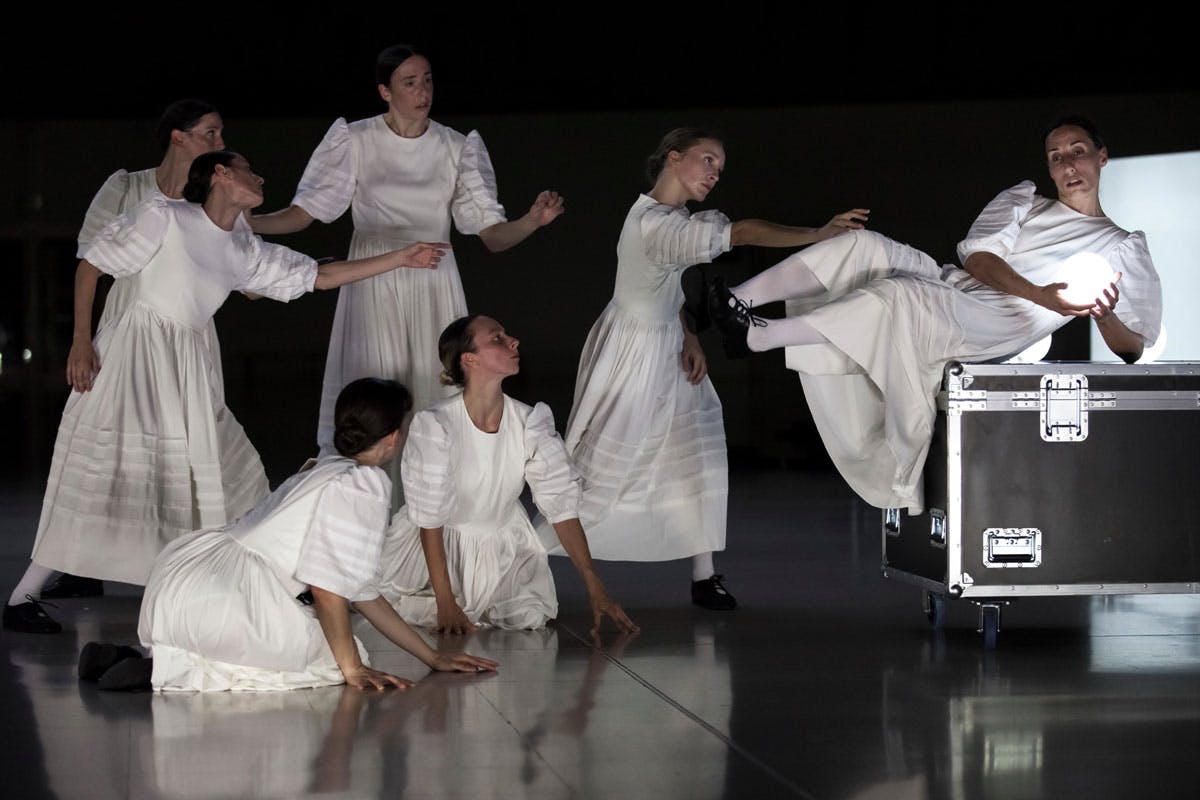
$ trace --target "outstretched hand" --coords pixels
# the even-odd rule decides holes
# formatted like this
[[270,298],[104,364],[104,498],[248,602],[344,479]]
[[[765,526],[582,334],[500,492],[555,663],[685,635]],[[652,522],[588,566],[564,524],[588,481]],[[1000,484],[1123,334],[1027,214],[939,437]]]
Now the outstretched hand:
[[466,654],[448,654],[438,653],[436,660],[431,664],[431,668],[437,671],[450,672],[465,672],[470,673],[496,671],[499,666],[498,662],[487,659]]
[[435,629],[437,633],[460,634],[466,634],[472,632],[476,627],[461,608],[455,600],[444,605],[440,603],[437,606],[437,623]]
[[818,241],[830,238],[844,232],[851,230],[859,230],[864,228],[871,210],[862,208],[857,208],[836,215],[827,223],[818,230]]
[[440,261],[450,247],[450,243],[435,243],[419,242],[396,252],[400,260],[400,266],[419,269],[436,269]]
[[393,687],[404,691],[412,686],[411,681],[360,664],[359,667],[349,672],[343,671],[347,685],[360,689],[372,689],[380,690]]
[[1034,297],[1030,298],[1034,303],[1064,316],[1089,316],[1094,308],[1094,303],[1079,304],[1070,302],[1062,295],[1062,291],[1066,289],[1068,284],[1064,282],[1057,282],[1037,287]]
[[78,339],[73,342],[69,352],[66,368],[66,381],[74,390],[82,393],[91,389],[100,369],[100,360],[91,340]]
[[546,190],[539,193],[528,213],[529,217],[539,227],[547,225],[565,212],[564,198],[555,191]]
[[1120,280],[1123,273],[1117,272],[1111,284],[1103,290],[1102,296],[1096,298],[1095,304],[1090,311],[1091,317],[1099,323],[1112,315],[1120,296],[1117,284]]
[[602,621],[605,616],[609,617],[616,625],[619,630],[624,633],[639,633],[640,629],[626,614],[618,603],[606,594],[598,594],[590,597],[593,619],[593,625],[589,633],[594,640],[598,638]]

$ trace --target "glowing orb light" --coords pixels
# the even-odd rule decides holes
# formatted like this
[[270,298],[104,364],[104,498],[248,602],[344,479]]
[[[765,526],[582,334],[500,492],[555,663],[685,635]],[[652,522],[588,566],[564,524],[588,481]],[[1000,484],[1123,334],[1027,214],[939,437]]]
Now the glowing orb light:
[[1067,284],[1066,288],[1061,290],[1060,294],[1067,302],[1078,305],[1090,304],[1103,295],[1104,290],[1114,281],[1116,276],[1105,258],[1096,254],[1084,252],[1076,254],[1066,259],[1060,268],[1057,280]]

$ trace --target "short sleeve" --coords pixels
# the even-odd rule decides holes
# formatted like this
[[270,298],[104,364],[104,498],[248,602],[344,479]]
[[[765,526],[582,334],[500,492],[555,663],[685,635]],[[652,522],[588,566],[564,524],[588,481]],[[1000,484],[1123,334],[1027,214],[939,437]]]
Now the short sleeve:
[[390,480],[381,468],[359,466],[346,470],[322,490],[301,550],[295,573],[295,579],[311,586],[316,586],[355,602],[371,600],[379,596],[377,581],[382,545],[388,521],[390,502]]
[[90,204],[77,240],[78,244],[77,257],[82,258],[87,247],[105,227],[124,211],[125,199],[129,191],[130,177],[126,170],[118,170],[108,177],[94,197]]
[[422,411],[413,416],[402,456],[401,471],[405,496],[406,512],[410,522],[420,528],[437,528],[446,524],[455,505],[455,461],[448,432],[434,411]]
[[960,265],[972,253],[982,251],[993,253],[1001,258],[1007,258],[1019,234],[1021,226],[1033,205],[1036,187],[1032,181],[1025,181],[1000,193],[984,208],[970,228],[965,239],[958,244],[957,250]]
[[1147,345],[1153,344],[1160,335],[1162,319],[1162,297],[1161,284],[1151,258],[1145,236],[1141,231],[1134,231],[1107,256],[1113,272],[1120,272],[1122,276],[1118,284],[1119,296],[1114,312],[1120,321],[1146,340]]
[[299,206],[314,218],[326,223],[333,222],[349,208],[356,188],[356,181],[353,171],[349,125],[344,118],[339,118],[332,125],[312,155],[299,184],[291,205]]
[[718,211],[712,210],[691,215],[674,207],[660,204],[651,208],[642,216],[640,224],[647,257],[655,264],[684,267],[698,263],[707,263],[731,248],[731,223],[728,217]]
[[138,273],[145,267],[161,247],[169,222],[169,201],[164,198],[155,198],[114,219],[102,229],[79,256],[102,271],[115,277],[122,277]]
[[494,169],[484,142],[477,131],[471,131],[467,136],[459,157],[458,170],[454,196],[451,205],[451,212],[456,228],[463,234],[474,235],[491,226],[506,221],[505,210],[498,200],[498,192]]
[[261,238],[247,230],[241,232],[249,250],[247,271],[242,282],[236,287],[238,291],[256,294],[280,301],[287,302],[313,290],[317,274],[317,262],[310,257],[279,244],[264,242]]
[[549,523],[555,523],[578,517],[581,494],[581,481],[571,462],[564,445],[555,428],[552,412],[546,404],[538,402],[530,412],[526,420],[525,443],[527,457],[526,468],[526,479],[530,486],[534,502]]

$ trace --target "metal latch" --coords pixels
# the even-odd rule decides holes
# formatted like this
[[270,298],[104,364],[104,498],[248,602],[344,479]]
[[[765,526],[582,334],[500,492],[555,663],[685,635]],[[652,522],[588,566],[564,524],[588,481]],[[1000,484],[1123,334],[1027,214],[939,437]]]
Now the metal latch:
[[935,547],[946,548],[946,515],[944,510],[936,508],[930,508],[929,512],[930,516],[930,544]]
[[1042,551],[1042,532],[1035,528],[987,528],[983,533],[983,565],[988,568],[1028,568],[1040,566]]
[[889,508],[884,510],[884,518],[883,522],[885,535],[897,537],[900,535],[901,508]]
[[1040,431],[1042,440],[1050,442],[1083,441],[1088,436],[1088,377],[1081,374],[1052,374],[1042,376],[1040,387],[1041,393],[1039,406],[1040,412]]

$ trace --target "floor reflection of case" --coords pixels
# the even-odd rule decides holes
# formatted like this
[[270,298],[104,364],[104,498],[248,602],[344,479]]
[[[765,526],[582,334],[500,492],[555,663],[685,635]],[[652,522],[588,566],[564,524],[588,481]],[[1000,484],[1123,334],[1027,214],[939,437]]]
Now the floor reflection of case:
[[1061,362],[1023,365],[948,365],[939,397],[935,431],[925,470],[926,510],[915,517],[898,508],[883,512],[883,569],[886,576],[918,584],[926,590],[926,613],[936,626],[944,620],[946,598],[964,598],[978,603],[985,648],[996,646],[1002,604],[1023,596],[1167,593],[1200,592],[1200,363],[1132,365]]

